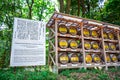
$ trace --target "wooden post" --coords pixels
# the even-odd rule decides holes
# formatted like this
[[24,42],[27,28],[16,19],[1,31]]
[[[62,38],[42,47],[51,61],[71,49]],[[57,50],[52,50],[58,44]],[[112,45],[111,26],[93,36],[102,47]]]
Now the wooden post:
[[58,23],[56,18],[55,20],[55,55],[56,67],[57,70],[56,71],[58,74]]
[[[119,50],[120,52],[120,33],[118,29],[117,31],[117,37]],[[119,62],[118,61],[118,63],[119,63]]]
[[119,43],[119,46],[118,44],[119,47],[119,51],[120,49],[120,40],[119,35],[119,31],[117,31],[117,39]]
[[103,30],[103,26],[101,26],[101,31],[102,43],[103,51],[102,52],[104,56],[105,66],[106,70],[108,70],[108,68],[106,58],[106,54],[104,45],[105,45],[104,41]]
[[49,45],[48,50],[48,64],[50,68],[50,55],[49,57],[50,51],[50,43],[49,42],[50,38],[49,40],[50,36],[50,31],[49,29],[48,40]]
[[83,57],[83,61],[84,67],[86,70],[86,66],[85,55],[87,54],[85,54],[84,41],[83,28],[83,22],[81,22],[81,33],[82,43],[82,47]]

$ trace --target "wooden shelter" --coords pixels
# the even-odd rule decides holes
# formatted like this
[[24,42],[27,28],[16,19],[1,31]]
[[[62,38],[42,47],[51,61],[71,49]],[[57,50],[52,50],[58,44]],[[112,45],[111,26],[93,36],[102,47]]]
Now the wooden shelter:
[[[98,21],[94,20],[93,20],[82,18],[77,17],[66,14],[60,13],[55,12],[50,19],[46,25],[49,30],[49,57],[48,62],[50,66],[53,71],[57,72],[61,69],[72,68],[82,68],[82,67],[86,69],[86,68],[91,67],[105,67],[106,71],[107,70],[109,66],[120,66],[120,61],[114,62],[107,62],[106,56],[110,54],[115,54],[117,57],[120,53],[120,26],[115,25]],[[81,56],[81,55],[83,56],[82,59],[83,59],[82,62],[80,60],[79,63],[73,64],[69,62],[66,64],[61,64],[58,59],[59,59],[59,53],[62,53],[60,52],[65,52],[69,54],[71,51],[71,53],[75,53]],[[60,38],[67,40],[72,39],[76,40],[80,42],[78,47],[74,49],[73,49],[68,46],[67,48],[63,49],[58,46],[59,40]],[[60,24],[63,24],[69,29],[70,26],[74,26],[77,30],[79,32],[75,35],[73,35],[68,32],[65,34],[61,34],[58,30]],[[96,63],[92,61],[92,63],[86,63],[86,55],[88,54],[93,55],[91,54],[96,54],[100,56],[101,60],[99,63]],[[90,48],[91,49],[85,49],[84,44],[87,40],[89,42],[96,41],[98,43],[99,47],[98,49],[94,49]],[[92,37],[91,35],[86,37],[86,36],[83,35],[83,29],[87,29],[91,32],[92,31],[97,31],[97,32],[99,35],[99,37]],[[116,49],[114,50],[109,49],[105,50],[105,46],[104,46],[107,42],[107,44],[112,43],[114,43],[116,47]],[[104,33],[108,34],[108,39],[104,39]],[[113,37],[109,35],[109,33],[112,33],[114,36],[114,38],[109,38],[109,36],[111,37]]]

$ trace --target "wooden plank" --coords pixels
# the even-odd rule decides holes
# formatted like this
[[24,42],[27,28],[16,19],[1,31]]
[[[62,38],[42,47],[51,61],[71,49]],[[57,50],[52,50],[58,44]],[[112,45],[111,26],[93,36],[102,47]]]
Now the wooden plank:
[[56,63],[57,71],[58,74],[58,35],[57,37],[58,33],[57,35],[58,31],[57,33],[58,29],[57,23],[58,25],[57,20],[55,20],[55,59]]
[[66,37],[75,38],[81,38],[79,37],[81,36],[77,35],[65,34],[58,33],[58,36],[62,37]]
[[98,38],[88,37],[84,37],[84,39],[93,40],[102,40],[102,38]]
[[56,52],[53,50],[48,52],[51,53],[49,54]]
[[[104,44],[105,46],[104,39],[103,32],[103,28],[101,28],[101,30],[102,42],[103,52],[105,64],[107,63],[106,58],[106,54]],[[106,66],[106,71],[108,68],[106,64]]]
[[55,51],[55,45],[49,40],[50,46],[51,44],[53,48]]
[[120,49],[120,31],[117,31],[117,35],[118,41],[119,45],[118,43],[119,47],[119,51]]
[[[50,51],[50,45],[49,40],[51,39],[48,38],[48,43],[49,43],[48,50],[48,62],[47,60],[49,67],[50,65],[50,55],[49,57]],[[51,33],[50,29],[48,29],[49,31],[49,33]],[[48,37],[51,37],[50,36],[50,34],[48,34]]]
[[54,32],[53,28],[50,28],[51,32],[53,32],[55,35],[55,30]]
[[86,57],[84,45],[84,41],[83,28],[83,23],[80,24],[81,28],[81,32],[82,42],[82,46],[83,58],[84,67],[86,70],[86,66],[85,55]]
[[104,67],[105,65],[106,64],[98,63],[90,63],[85,65],[88,67]]
[[104,39],[105,42],[112,42],[117,43],[119,41],[117,40],[116,40]]
[[57,68],[62,69],[76,68],[82,68],[83,66],[83,64],[82,63],[72,64],[73,63],[61,64],[59,63],[58,65],[60,66]]
[[91,49],[92,50],[85,50],[85,52],[95,52],[100,53],[102,51],[98,49],[99,50],[95,50]]
[[108,53],[120,53],[120,51],[115,51],[117,50],[113,51],[109,51],[111,50],[107,51],[104,52]]
[[56,65],[56,64],[51,54],[49,54],[50,57],[54,65]]
[[77,52],[81,52],[82,50],[78,48],[77,49],[65,48],[67,49],[62,49],[58,47],[58,51],[68,51]]

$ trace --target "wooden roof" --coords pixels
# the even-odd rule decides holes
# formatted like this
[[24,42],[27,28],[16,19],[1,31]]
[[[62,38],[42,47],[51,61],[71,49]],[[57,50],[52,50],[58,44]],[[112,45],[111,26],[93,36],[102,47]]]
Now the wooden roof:
[[102,26],[108,28],[113,28],[119,30],[120,30],[120,26],[111,24],[109,23],[107,23],[95,20],[83,18],[78,17],[67,14],[55,12],[54,13],[50,19],[47,24],[47,27],[50,27],[54,25],[55,20],[58,20],[58,23],[63,23],[70,24],[75,23],[73,24],[77,25],[82,22],[84,23],[91,24],[99,26]]

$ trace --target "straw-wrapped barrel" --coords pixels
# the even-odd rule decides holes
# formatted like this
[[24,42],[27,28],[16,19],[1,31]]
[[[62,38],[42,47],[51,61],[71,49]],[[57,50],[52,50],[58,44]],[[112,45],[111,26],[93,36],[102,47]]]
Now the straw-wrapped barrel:
[[90,31],[88,29],[84,28],[83,30],[83,34],[85,37],[89,37],[90,35]]
[[63,64],[65,64],[69,62],[69,58],[67,54],[68,53],[63,52],[61,53],[59,53],[59,62]]
[[114,54],[110,54],[110,59],[111,57],[112,62],[117,62],[118,60],[116,55]]
[[58,28],[58,32],[62,34],[66,34],[68,32],[68,28],[64,25],[66,24],[60,24]]
[[96,54],[92,54],[92,58],[93,62],[98,63],[102,62],[101,61],[101,60],[100,56]]
[[68,47],[68,44],[67,40],[63,39],[59,39],[59,40],[58,44],[59,42],[59,47],[64,49]]
[[90,54],[86,54],[85,59],[86,63],[92,63],[92,56]]
[[77,53],[70,53],[69,56],[70,62],[74,64],[75,63],[79,63],[79,57]]
[[87,49],[91,49],[91,45],[90,41],[85,41],[84,44],[84,48]]
[[99,36],[97,31],[96,30],[92,30],[91,32],[91,36],[95,38],[98,38]]
[[92,48],[96,50],[99,49],[99,46],[97,42],[96,41],[92,41],[91,44]]
[[77,40],[70,40],[68,41],[69,43],[70,48],[74,49],[78,48],[78,45]]
[[74,27],[76,26],[73,26],[69,27],[69,33],[72,35],[77,35],[77,28]]

